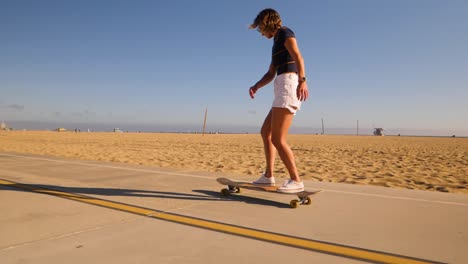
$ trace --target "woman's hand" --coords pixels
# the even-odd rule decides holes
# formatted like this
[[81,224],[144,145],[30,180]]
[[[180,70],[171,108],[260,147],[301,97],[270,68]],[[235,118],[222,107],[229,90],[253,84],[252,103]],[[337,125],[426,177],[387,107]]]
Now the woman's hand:
[[249,94],[252,99],[254,99],[254,96],[258,89],[257,87],[253,86],[249,88]]
[[305,81],[299,83],[297,89],[297,98],[301,101],[306,101],[306,100],[309,96],[309,94],[307,84]]

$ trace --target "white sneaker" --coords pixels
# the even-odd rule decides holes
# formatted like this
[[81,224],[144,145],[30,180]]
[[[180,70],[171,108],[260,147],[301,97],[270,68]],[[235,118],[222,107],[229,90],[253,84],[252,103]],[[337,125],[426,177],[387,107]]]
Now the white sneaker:
[[253,184],[269,186],[274,186],[275,184],[275,178],[273,176],[269,177],[269,178],[264,175],[266,174],[262,174],[262,176],[258,179],[257,180],[252,182]]
[[278,192],[287,193],[294,193],[304,191],[304,186],[303,182],[299,182],[289,179],[285,181],[282,186],[277,189]]

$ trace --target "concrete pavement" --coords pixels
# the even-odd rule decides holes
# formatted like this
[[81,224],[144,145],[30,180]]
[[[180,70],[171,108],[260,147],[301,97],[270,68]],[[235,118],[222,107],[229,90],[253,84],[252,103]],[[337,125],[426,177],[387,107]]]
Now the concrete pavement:
[[137,263],[150,261],[160,263],[281,263],[285,262],[346,263],[381,262],[406,263],[468,263],[468,226],[468,196],[464,195],[356,185],[313,182],[306,182],[306,188],[325,190],[314,197],[311,205],[292,209],[287,205],[294,196],[248,191],[225,198],[219,196],[220,185],[214,179],[223,176],[249,181],[248,177],[156,168],[123,164],[75,160],[0,152],[0,263]]

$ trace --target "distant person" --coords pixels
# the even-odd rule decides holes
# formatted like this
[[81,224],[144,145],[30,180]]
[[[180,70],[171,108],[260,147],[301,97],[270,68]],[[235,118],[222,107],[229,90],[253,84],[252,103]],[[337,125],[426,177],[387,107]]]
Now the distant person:
[[261,129],[261,135],[263,140],[266,162],[266,169],[259,179],[253,182],[254,184],[265,185],[275,185],[275,179],[273,173],[274,162],[277,150],[281,159],[288,171],[290,178],[282,186],[278,188],[278,192],[292,193],[304,190],[304,185],[299,175],[296,167],[294,155],[286,140],[294,116],[301,106],[301,102],[306,100],[309,95],[303,58],[299,50],[295,36],[292,30],[287,27],[283,26],[279,13],[272,9],[264,9],[257,16],[249,28],[258,30],[262,35],[268,39],[273,39],[272,58],[271,63],[267,72],[256,84],[249,89],[249,93],[252,100],[258,90],[269,83],[274,79],[274,99],[271,110],[265,119]]

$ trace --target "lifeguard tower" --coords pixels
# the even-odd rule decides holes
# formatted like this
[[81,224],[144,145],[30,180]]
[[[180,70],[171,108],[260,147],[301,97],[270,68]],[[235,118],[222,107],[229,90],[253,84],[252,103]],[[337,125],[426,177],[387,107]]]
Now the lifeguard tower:
[[382,128],[374,128],[374,133],[372,133],[376,136],[384,136],[384,131],[383,133],[384,129]]

